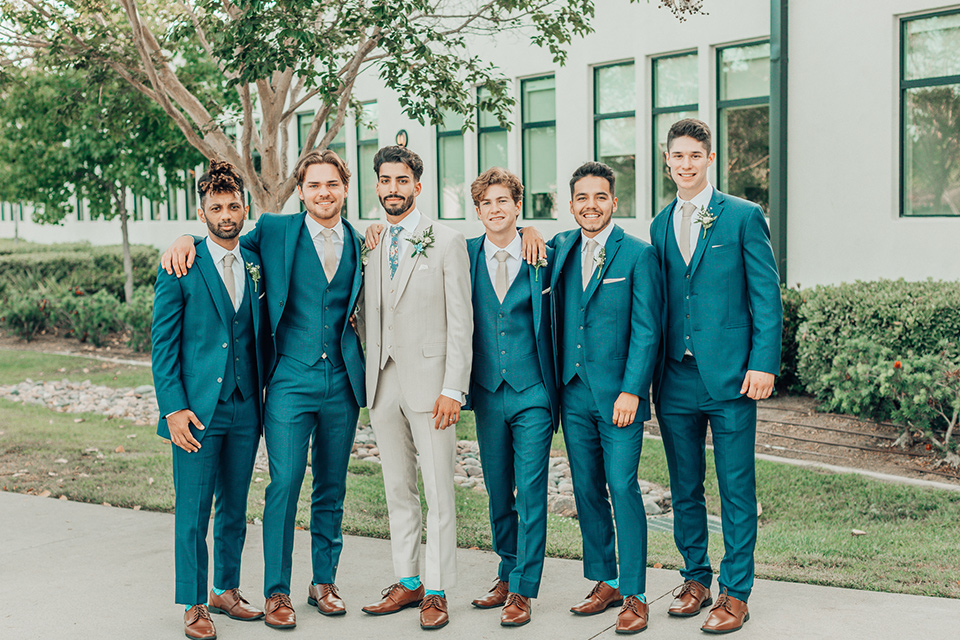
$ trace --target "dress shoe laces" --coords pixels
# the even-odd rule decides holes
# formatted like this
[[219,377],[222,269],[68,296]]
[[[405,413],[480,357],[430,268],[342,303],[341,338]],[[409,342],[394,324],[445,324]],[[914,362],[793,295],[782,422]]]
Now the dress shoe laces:
[[421,610],[425,610],[430,608],[434,608],[441,611],[443,610],[443,598],[436,594],[425,595],[421,605]]
[[289,595],[281,593],[275,593],[270,597],[276,599],[277,603],[277,608],[282,607],[286,607],[292,609],[292,603]]
[[638,606],[640,602],[639,598],[635,596],[628,596],[624,601],[622,610],[626,611],[627,610],[631,611],[638,616],[642,615],[639,610]]
[[716,601],[713,608],[716,609],[721,607],[728,612],[731,616],[735,616],[731,606],[730,598],[726,592],[720,594]]
[[189,610],[193,614],[192,619],[190,625],[200,619],[204,619],[212,622],[212,618],[206,606],[204,605],[196,605]]
[[693,581],[686,581],[681,585],[674,589],[672,596],[677,599],[687,593],[691,593],[694,590]]
[[596,594],[597,594],[600,589],[604,583],[601,581],[602,582],[597,582],[596,584],[591,591],[587,596],[587,599],[589,599]]
[[242,595],[238,588],[234,588],[225,591],[221,596],[229,596],[238,601],[245,604],[249,604]]
[[320,585],[321,595],[323,598],[330,594],[339,597],[338,590],[335,584],[327,584],[325,583]]
[[523,597],[518,594],[514,593],[508,593],[507,599],[505,603],[504,608],[512,606],[516,606],[520,608],[525,610],[527,607],[524,601]]
[[381,596],[386,597],[392,594],[395,590],[400,589],[405,589],[401,582],[397,582],[387,587],[381,591]]

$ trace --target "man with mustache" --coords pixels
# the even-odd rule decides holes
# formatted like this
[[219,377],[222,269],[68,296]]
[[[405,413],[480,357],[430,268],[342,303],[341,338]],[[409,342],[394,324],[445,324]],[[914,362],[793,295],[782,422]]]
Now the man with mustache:
[[[237,246],[247,209],[243,202],[243,181],[232,164],[214,161],[199,181],[200,219],[208,226],[208,235],[196,248],[197,269],[179,280],[159,269],[156,282],[152,332],[152,366],[160,415],[158,434],[174,443],[176,603],[186,605],[184,634],[189,638],[210,640],[217,636],[210,612],[223,613],[238,620],[257,620],[265,614],[248,603],[239,592],[240,560],[245,537],[247,497],[261,430],[264,359],[257,342],[263,334],[261,320],[260,258],[255,252]],[[213,498],[217,497],[214,528],[214,582],[207,599],[208,561],[206,538]]]
[[[380,149],[374,159],[378,195],[389,224],[369,258],[364,280],[364,304],[357,322],[367,348],[367,390],[371,420],[380,453],[389,515],[394,572],[399,581],[383,590],[383,599],[362,609],[370,615],[386,615],[420,604],[420,624],[423,629],[437,629],[449,623],[445,590],[456,582],[456,519],[453,476],[456,450],[456,424],[469,382],[472,355],[471,340],[473,330],[469,262],[463,235],[428,218],[416,206],[424,164],[418,155],[405,147],[390,146]],[[425,574],[420,576],[422,517],[417,481],[418,456],[428,508]]]
[[[260,250],[263,264],[262,289],[266,295],[275,358],[267,384],[264,427],[271,481],[267,488],[263,520],[265,621],[268,626],[281,629],[296,626],[296,616],[289,596],[295,517],[309,449],[313,475],[310,524],[313,576],[307,599],[322,615],[333,616],[346,613],[335,583],[342,543],[341,525],[347,466],[355,435],[359,407],[366,403],[363,356],[359,339],[347,319],[359,300],[362,283],[360,237],[341,215],[351,173],[334,151],[326,150],[307,153],[297,166],[298,193],[307,211],[294,215],[262,214],[255,229],[240,240],[242,247]],[[191,239],[181,237],[173,247],[182,246],[172,261],[164,254],[164,265],[182,272],[190,265]]]

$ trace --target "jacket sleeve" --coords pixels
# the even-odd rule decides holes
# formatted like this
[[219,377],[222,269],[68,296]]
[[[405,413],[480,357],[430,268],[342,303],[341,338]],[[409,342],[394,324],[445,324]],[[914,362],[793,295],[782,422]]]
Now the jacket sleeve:
[[634,267],[631,312],[631,332],[626,366],[621,391],[648,399],[661,338],[662,292],[660,270],[655,249],[649,245],[644,245]]
[[152,369],[160,416],[163,417],[180,410],[189,408],[187,397],[181,378],[180,346],[185,303],[180,280],[175,276],[169,275],[161,268],[158,272],[155,288],[152,329]]
[[751,349],[747,366],[748,370],[760,371],[778,375],[780,367],[782,323],[782,306],[779,275],[771,244],[767,223],[759,206],[754,206],[748,214],[743,228],[741,240],[748,298],[752,316],[752,334]]
[[468,390],[472,363],[473,317],[470,272],[470,262],[463,234],[456,233],[448,246],[443,258],[443,280],[447,333],[445,372],[442,388],[456,390],[466,394]]

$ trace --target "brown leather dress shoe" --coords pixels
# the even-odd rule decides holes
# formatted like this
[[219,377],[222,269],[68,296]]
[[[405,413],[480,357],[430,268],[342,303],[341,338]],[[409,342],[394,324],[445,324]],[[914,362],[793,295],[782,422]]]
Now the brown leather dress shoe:
[[583,601],[572,607],[570,610],[573,614],[587,616],[601,613],[611,606],[619,606],[623,603],[623,599],[618,589],[612,587],[605,582],[599,581],[596,585]]
[[732,597],[725,593],[722,593],[710,611],[706,620],[700,630],[714,634],[722,634],[738,631],[749,618],[747,603]]
[[425,595],[420,605],[420,625],[423,630],[432,630],[441,628],[447,625],[449,621],[447,610],[447,603],[446,598],[435,594]]
[[184,613],[184,622],[185,626],[184,630],[186,637],[199,640],[216,640],[217,636],[215,626],[210,616],[207,606],[202,604],[198,604],[193,606]]
[[515,593],[509,593],[506,599],[506,603],[501,611],[500,622],[501,626],[510,627],[515,627],[522,626],[530,622],[531,618],[531,607],[529,598]]
[[264,612],[249,603],[241,594],[237,588],[227,590],[218,595],[212,589],[209,596],[209,609],[210,613],[224,614],[232,619],[244,621],[257,620],[264,617]]
[[712,605],[713,601],[709,589],[697,581],[692,580],[688,580],[680,587],[679,593],[674,593],[675,598],[668,610],[668,614],[672,616],[683,617],[689,617],[698,615],[702,608]]
[[339,595],[335,584],[329,584],[311,584],[308,593],[308,604],[316,606],[319,612],[326,616],[334,616],[346,614],[345,604]]
[[267,600],[265,604],[265,624],[270,627],[278,629],[283,629],[294,628],[296,625],[296,616],[289,595],[281,593],[274,593]]
[[388,587],[381,592],[382,599],[375,603],[366,606],[362,608],[363,612],[373,615],[385,615],[395,613],[405,608],[412,607],[420,605],[424,595],[424,589],[422,583],[416,590],[410,590],[406,588],[399,582]]
[[485,609],[490,609],[503,606],[507,599],[509,588],[507,582],[497,579],[494,586],[485,596],[476,599],[472,601],[472,605],[478,608]]
[[648,614],[648,607],[647,603],[643,602],[636,596],[628,596],[624,600],[621,610],[619,614],[615,631],[618,634],[635,634],[645,630],[647,628]]

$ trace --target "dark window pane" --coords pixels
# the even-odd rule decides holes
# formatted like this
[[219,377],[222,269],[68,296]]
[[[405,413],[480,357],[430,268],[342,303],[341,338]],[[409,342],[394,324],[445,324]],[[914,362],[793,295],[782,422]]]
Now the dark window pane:
[[904,121],[904,215],[960,215],[960,85],[941,86],[908,90],[906,94]]
[[764,211],[768,211],[769,195],[769,105],[760,105],[740,108],[722,109],[720,122],[721,138],[720,142],[722,166],[721,171],[721,191],[744,198],[763,207]]

